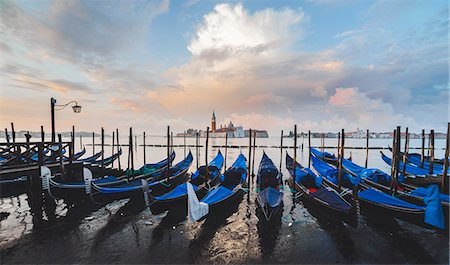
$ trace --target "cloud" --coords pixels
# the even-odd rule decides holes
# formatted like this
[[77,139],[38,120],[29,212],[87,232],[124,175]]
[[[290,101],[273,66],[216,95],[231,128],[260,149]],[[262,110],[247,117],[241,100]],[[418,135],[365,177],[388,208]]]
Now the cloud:
[[334,95],[330,96],[327,111],[333,116],[345,118],[348,122],[347,126],[351,127],[355,126],[377,130],[392,128],[397,125],[401,125],[413,127],[418,125],[412,117],[399,114],[396,114],[392,106],[388,103],[383,102],[381,99],[374,99],[370,98],[364,93],[359,91],[359,89],[355,87],[351,87],[349,88],[336,88]]
[[0,13],[1,20],[0,27],[4,33],[4,38],[19,41],[26,46],[38,51],[42,50],[54,57],[79,64],[83,67],[92,67],[104,64],[109,60],[122,57],[120,52],[125,50],[130,51],[138,45],[145,45],[149,22],[156,16],[167,11],[169,5],[168,0],[158,2],[120,2],[64,1],[53,1],[47,11],[27,13],[14,2],[4,1]]
[[295,11],[287,8],[278,11],[271,9],[267,9],[250,14],[240,3],[234,6],[229,4],[220,4],[214,7],[214,11],[204,16],[204,22],[198,26],[195,37],[188,46],[188,50],[195,56],[210,56],[213,52],[216,56],[225,55],[232,56],[248,52],[257,53],[265,52],[283,45],[288,41],[298,36],[300,32],[295,26],[302,21],[304,14],[301,10]]

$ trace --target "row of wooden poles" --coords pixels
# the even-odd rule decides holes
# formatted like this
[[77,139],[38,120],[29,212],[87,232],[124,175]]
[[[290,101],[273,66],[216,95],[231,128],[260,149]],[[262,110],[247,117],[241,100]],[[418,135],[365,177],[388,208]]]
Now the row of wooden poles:
[[[405,143],[403,155],[401,155],[400,144],[401,134],[399,125],[393,133],[392,162],[391,176],[400,173],[398,166],[401,158],[403,162],[402,174],[405,174],[406,159],[409,149],[409,143],[410,135],[407,127],[405,133]],[[434,165],[435,141],[434,130],[430,130],[428,145],[428,155],[430,162],[429,173],[433,175]],[[129,129],[129,137],[128,168],[134,169],[134,158],[133,145],[137,148],[137,135],[133,143],[133,130],[131,126]],[[118,153],[121,146],[119,140],[119,131],[117,128],[112,134],[112,156],[115,152],[115,146]],[[345,136],[344,129],[338,133],[338,141],[337,150],[339,156],[343,149]],[[169,150],[172,150],[173,142],[173,133],[170,132],[170,125],[167,128],[167,141],[168,159],[170,155]],[[422,130],[421,165],[423,168],[425,157],[425,143],[426,137],[425,130]],[[196,167],[199,168],[199,133],[196,133],[195,147],[196,149]],[[366,149],[365,167],[367,168],[368,164],[369,148],[369,129],[366,132]],[[445,157],[444,162],[448,160],[449,152],[449,139],[450,123],[448,123]],[[249,139],[250,139],[249,148],[251,149],[253,140],[253,149],[255,149],[256,134],[250,128]],[[105,137],[104,130],[102,126],[101,131],[101,141],[102,161],[104,158]],[[144,166],[146,163],[146,133],[144,130],[143,135],[143,158]],[[297,127],[295,124],[294,129],[294,158],[296,158],[297,144]],[[13,145],[16,141],[16,135],[13,122],[11,124],[11,129]],[[226,169],[228,138],[226,133],[225,142],[225,161],[224,165]],[[321,143],[320,148],[323,153],[325,146],[325,134],[321,134]],[[72,125],[71,140],[74,147],[75,140],[75,127]],[[93,154],[95,154],[95,132],[92,132],[92,138]],[[41,141],[45,142],[45,135],[43,126],[41,126]],[[281,135],[280,151],[282,156],[283,148],[283,129]],[[311,147],[311,132],[309,129],[308,134],[308,147]],[[447,175],[448,167],[448,162],[444,166],[443,176]],[[184,154],[186,157],[186,134],[184,134]],[[5,132],[7,143],[9,143],[8,130],[6,127]],[[209,126],[207,129],[207,140],[206,144],[208,145],[209,133]],[[121,162],[118,158],[118,169],[121,170]],[[83,146],[82,137],[80,134],[80,146]],[[308,168],[312,165],[308,157]],[[251,159],[251,150],[249,151],[249,159]],[[282,159],[280,159],[280,171],[281,167]],[[61,143],[61,135],[59,135],[59,140]],[[254,175],[254,168],[251,173]],[[444,182],[445,177],[443,177],[443,186]],[[111,166],[114,167],[114,161]],[[26,141],[29,142],[29,137]]]

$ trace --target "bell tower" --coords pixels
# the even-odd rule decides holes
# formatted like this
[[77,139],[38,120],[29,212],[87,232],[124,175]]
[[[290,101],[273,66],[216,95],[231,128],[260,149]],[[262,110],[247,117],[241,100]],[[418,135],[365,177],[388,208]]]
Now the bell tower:
[[211,130],[212,132],[216,131],[216,119],[214,109],[213,111],[211,123]]

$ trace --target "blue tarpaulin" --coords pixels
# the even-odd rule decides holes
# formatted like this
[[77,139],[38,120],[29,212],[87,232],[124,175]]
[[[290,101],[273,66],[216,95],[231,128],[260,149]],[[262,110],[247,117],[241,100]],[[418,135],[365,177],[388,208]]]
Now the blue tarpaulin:
[[264,206],[266,202],[270,207],[274,208],[278,206],[279,206],[282,201],[283,193],[272,187],[269,187],[259,192],[258,197],[258,202],[263,206]]
[[443,211],[440,199],[439,190],[437,185],[430,185],[427,189],[427,195],[424,199],[424,203],[427,205],[425,211],[425,223],[435,226],[439,228],[444,229],[445,228],[444,217]]
[[377,190],[371,189],[367,189],[358,193],[359,197],[365,200],[384,205],[400,207],[416,210],[420,210],[424,211],[424,222],[442,229],[444,229],[444,219],[442,207],[440,199],[439,192],[437,185],[430,185],[427,189],[427,195],[424,199],[424,204],[427,206],[421,206],[409,203],[398,198],[389,195]]
[[[183,183],[171,191],[161,196],[155,197],[156,200],[165,200],[172,199],[183,196],[187,195],[187,184],[185,183]],[[198,191],[198,187],[197,186],[192,184],[194,191]]]
[[[343,159],[343,165],[345,169],[360,177],[362,179],[368,179],[374,182],[385,185],[389,185],[391,177],[387,174],[378,169],[374,168],[365,168],[358,165],[349,160],[345,159]],[[401,183],[403,180],[403,176],[399,176],[399,182]]]
[[[425,197],[428,195],[428,191],[427,188],[423,187],[420,187],[416,189],[409,192],[409,194],[420,197],[424,198]],[[440,200],[444,202],[450,203],[450,199],[449,195],[440,193]]]
[[[338,173],[339,175],[338,169],[313,156],[311,156],[312,165],[316,170],[319,174],[325,177],[332,182],[336,184],[338,184]],[[351,184],[351,186],[355,186],[360,184],[361,178],[359,175],[354,176],[343,170],[342,175],[342,182],[344,186],[350,186],[347,184]]]
[[[406,164],[405,171],[410,174],[420,176],[425,176],[429,174],[429,171],[426,169],[421,168],[408,164]],[[381,152],[382,159],[389,165],[391,165],[391,158],[388,157]],[[400,161],[399,164],[399,168],[402,169],[403,169],[403,165],[404,165],[402,161]]]
[[220,201],[227,198],[235,193],[231,190],[222,186],[220,186],[218,187],[207,194],[201,201],[207,204],[212,204]]

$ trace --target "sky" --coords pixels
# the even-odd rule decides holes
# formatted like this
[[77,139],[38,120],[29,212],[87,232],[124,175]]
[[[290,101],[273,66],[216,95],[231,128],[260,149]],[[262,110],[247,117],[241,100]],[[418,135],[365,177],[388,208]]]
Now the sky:
[[50,131],[50,98],[55,97],[59,105],[74,100],[83,108],[79,115],[67,108],[56,112],[56,126],[58,131],[69,131],[72,125],[83,131],[99,131],[101,126],[111,132],[116,128],[125,131],[132,126],[136,132],[144,131],[148,134],[163,135],[168,124],[176,133],[190,128],[207,129],[214,109],[218,124],[234,123],[248,128],[268,130],[270,135],[279,135],[281,130],[291,130],[296,123],[300,131],[328,132],[341,130],[354,131],[358,128],[374,131],[392,131],[397,125],[408,126],[412,132],[432,129],[445,132],[449,116],[449,2],[444,0],[419,1],[411,0],[370,1],[324,0],[269,1],[265,0],[241,1],[186,0],[118,1],[0,1],[0,73],[1,77],[0,126],[7,129],[13,121],[16,130],[39,131],[41,126]]

